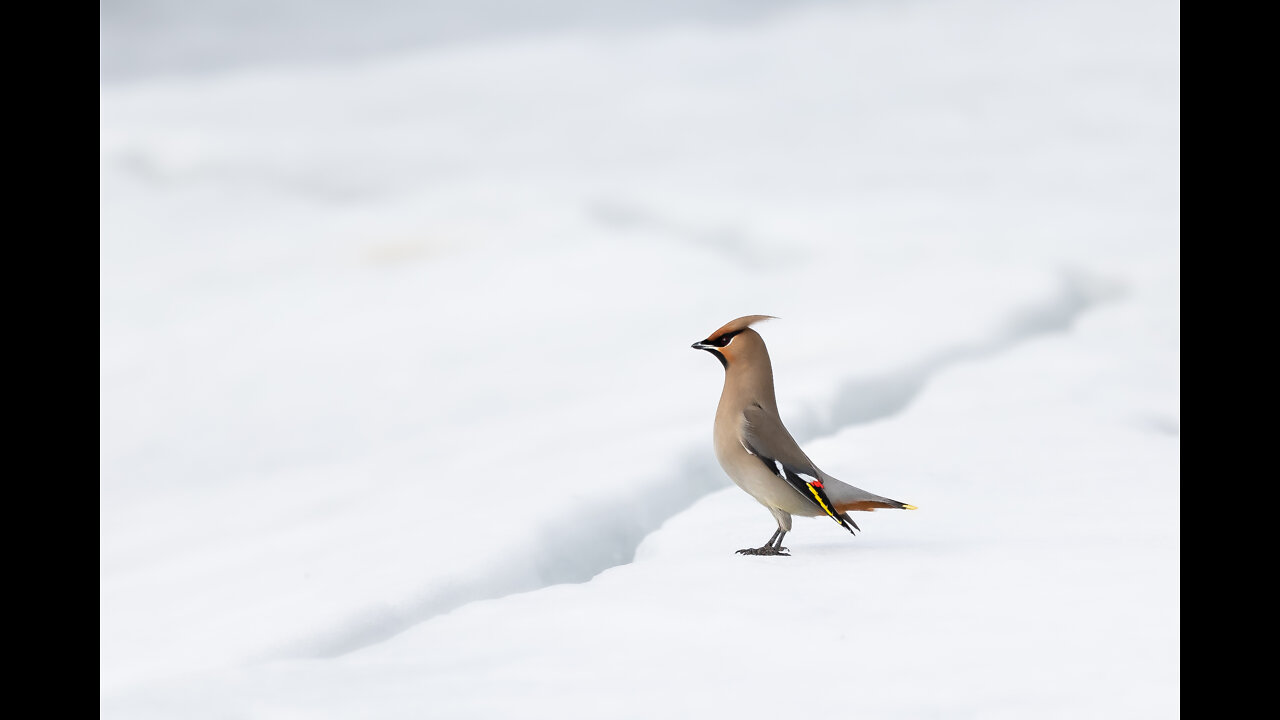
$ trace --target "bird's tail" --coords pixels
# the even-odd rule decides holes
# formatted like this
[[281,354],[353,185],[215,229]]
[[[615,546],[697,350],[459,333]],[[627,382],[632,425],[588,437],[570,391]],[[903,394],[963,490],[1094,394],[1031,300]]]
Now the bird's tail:
[[877,509],[916,509],[915,506],[873,494],[843,482],[821,471],[820,475],[828,496],[833,504],[835,510],[846,515],[851,511],[873,511]]

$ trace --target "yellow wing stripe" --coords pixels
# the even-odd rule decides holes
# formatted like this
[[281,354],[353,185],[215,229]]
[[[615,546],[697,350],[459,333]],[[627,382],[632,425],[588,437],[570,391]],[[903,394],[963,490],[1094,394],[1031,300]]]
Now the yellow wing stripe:
[[829,516],[838,521],[834,513],[828,505],[824,501],[817,488],[810,483],[805,484],[811,493],[820,505]]

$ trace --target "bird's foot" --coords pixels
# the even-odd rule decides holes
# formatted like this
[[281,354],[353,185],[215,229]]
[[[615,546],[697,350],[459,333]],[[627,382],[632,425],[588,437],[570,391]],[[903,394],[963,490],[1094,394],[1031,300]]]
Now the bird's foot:
[[762,556],[790,556],[788,548],[782,547],[773,547],[768,545],[758,548],[749,548],[736,551],[737,554]]

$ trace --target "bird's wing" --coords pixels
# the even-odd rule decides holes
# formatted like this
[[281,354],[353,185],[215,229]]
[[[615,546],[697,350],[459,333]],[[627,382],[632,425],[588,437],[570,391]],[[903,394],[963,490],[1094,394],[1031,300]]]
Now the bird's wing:
[[754,402],[744,410],[740,437],[744,448],[759,459],[770,471],[786,482],[823,512],[852,533],[857,527],[845,513],[839,512],[827,494],[819,471],[804,453],[777,416]]

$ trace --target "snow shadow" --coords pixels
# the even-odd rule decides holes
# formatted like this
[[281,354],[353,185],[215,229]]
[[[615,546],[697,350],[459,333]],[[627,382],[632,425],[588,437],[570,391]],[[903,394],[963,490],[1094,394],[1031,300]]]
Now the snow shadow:
[[1066,331],[1081,314],[1100,303],[1117,298],[1123,292],[1118,284],[1073,271],[1062,271],[1055,294],[1041,303],[1019,309],[1010,315],[999,329],[986,339],[939,350],[904,367],[887,373],[850,378],[839,385],[830,406],[800,413],[791,424],[798,440],[804,442],[832,435],[847,427],[890,418],[906,409],[937,374],[950,367],[996,354],[1041,335]]
[[555,585],[585,582],[607,569],[631,563],[642,540],[669,519],[701,498],[729,484],[709,452],[688,452],[678,469],[656,483],[637,483],[638,490],[601,502],[584,505],[548,524],[519,548],[515,548],[500,562],[481,567],[470,575],[446,581],[404,604],[369,608],[326,633],[295,643],[281,655],[288,657],[333,658],[385,641],[420,623],[473,602],[494,599]]

